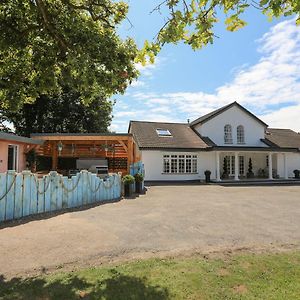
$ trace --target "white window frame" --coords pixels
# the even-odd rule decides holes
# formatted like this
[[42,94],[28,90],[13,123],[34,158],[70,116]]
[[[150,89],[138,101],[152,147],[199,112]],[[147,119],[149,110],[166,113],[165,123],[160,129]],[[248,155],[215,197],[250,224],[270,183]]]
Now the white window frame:
[[171,132],[167,129],[158,128],[157,127],[156,132],[159,137],[172,137],[172,136]]
[[162,158],[162,174],[180,174],[178,175],[187,174],[197,174],[198,170],[198,159],[197,155],[187,154],[164,154]]
[[224,127],[224,143],[227,144],[233,144],[232,131],[232,126],[230,124],[226,124]]
[[[17,173],[19,169],[19,145],[15,144],[8,144],[7,149],[10,147],[13,147],[14,151],[13,164],[14,166],[13,171],[14,169]],[[7,162],[7,170],[8,168],[8,160]],[[8,151],[7,153],[7,160],[8,158]]]
[[237,144],[245,144],[245,132],[244,127],[243,125],[239,125],[238,127],[237,125]]

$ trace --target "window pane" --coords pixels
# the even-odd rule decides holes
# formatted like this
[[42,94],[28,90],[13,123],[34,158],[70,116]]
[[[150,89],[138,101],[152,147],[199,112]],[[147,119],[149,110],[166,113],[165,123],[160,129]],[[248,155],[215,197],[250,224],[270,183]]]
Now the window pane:
[[170,161],[169,156],[166,156],[165,154],[163,161],[163,172],[165,173],[169,173],[170,171]]
[[241,144],[245,142],[244,139],[245,141],[244,134],[244,127],[241,125],[240,124],[237,128],[237,143],[240,143]]
[[177,169],[178,171],[177,166],[178,160],[177,160],[177,155],[173,155],[170,157],[176,157],[176,158],[171,158],[171,173],[177,173]]
[[224,126],[224,143],[228,144],[232,144],[232,129],[231,125],[228,124]]
[[172,135],[168,129],[162,129],[158,128],[160,129],[156,129],[157,134],[160,136],[172,136]]
[[[185,171],[185,162],[184,158],[179,158],[179,173],[184,173]],[[181,157],[180,155],[179,157]]]
[[191,158],[186,158],[186,173],[191,173],[191,167],[192,163],[191,160],[192,162]]
[[195,173],[197,172],[197,159],[193,159],[192,162],[192,172]]

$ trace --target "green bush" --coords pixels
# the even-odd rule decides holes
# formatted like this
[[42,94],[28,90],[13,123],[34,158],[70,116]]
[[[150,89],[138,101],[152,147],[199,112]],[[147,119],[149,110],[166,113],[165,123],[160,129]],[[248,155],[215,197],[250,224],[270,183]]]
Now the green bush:
[[136,182],[142,182],[144,178],[143,174],[142,173],[138,173],[134,175],[134,177]]
[[126,175],[122,178],[122,182],[126,185],[133,184],[135,182],[135,178],[131,175]]

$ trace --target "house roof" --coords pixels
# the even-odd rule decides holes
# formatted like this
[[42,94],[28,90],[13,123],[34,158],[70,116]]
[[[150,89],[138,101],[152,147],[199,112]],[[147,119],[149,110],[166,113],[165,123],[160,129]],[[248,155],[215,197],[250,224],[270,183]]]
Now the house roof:
[[202,124],[217,116],[218,115],[234,106],[237,106],[251,117],[253,118],[262,124],[267,127],[268,125],[245,108],[235,101],[231,103],[213,111],[207,114],[202,116],[195,120],[190,123],[190,127],[191,125],[192,127],[198,124]]
[[[157,122],[135,121],[130,121],[129,132],[133,133],[134,138],[138,145],[140,149],[176,149],[180,150],[193,149],[204,149],[210,147],[188,124],[184,123],[171,123]],[[172,136],[158,136],[156,129],[160,129],[169,130]]]
[[108,132],[110,133],[31,133],[30,137],[43,136],[127,136],[130,134],[126,133],[114,133]]
[[300,134],[290,129],[289,129],[268,128],[265,135],[265,140],[264,142],[268,145],[272,147],[289,148],[296,148],[300,149]]
[[41,140],[33,139],[25,137],[20,136],[13,134],[2,132],[0,132],[0,140],[5,140],[9,141],[22,143],[31,144],[41,145],[44,142]]

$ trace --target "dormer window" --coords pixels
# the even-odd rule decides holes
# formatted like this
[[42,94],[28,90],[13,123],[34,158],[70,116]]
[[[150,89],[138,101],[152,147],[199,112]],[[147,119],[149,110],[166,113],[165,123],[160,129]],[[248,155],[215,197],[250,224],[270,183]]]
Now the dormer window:
[[159,137],[172,137],[172,135],[168,129],[163,129],[160,128],[156,129],[156,131]]
[[240,144],[244,144],[245,142],[244,127],[245,126],[239,125],[237,128],[237,143]]
[[224,143],[227,144],[231,144],[233,143],[232,134],[232,128],[230,124],[228,124],[224,126]]

